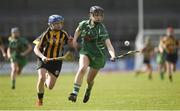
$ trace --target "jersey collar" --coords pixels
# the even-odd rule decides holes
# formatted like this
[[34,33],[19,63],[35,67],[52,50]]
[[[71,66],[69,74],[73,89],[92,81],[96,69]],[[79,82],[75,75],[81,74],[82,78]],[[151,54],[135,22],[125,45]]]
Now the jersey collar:
[[95,27],[95,23],[94,25],[91,24],[91,20],[89,18],[88,22],[88,26],[90,29]]

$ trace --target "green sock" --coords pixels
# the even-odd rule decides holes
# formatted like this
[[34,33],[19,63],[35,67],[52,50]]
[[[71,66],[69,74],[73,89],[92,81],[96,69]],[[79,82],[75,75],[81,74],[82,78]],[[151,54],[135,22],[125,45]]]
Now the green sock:
[[74,94],[78,95],[80,89],[80,85],[76,84],[74,84],[73,91]]
[[160,73],[161,79],[164,79],[164,71],[161,71]]

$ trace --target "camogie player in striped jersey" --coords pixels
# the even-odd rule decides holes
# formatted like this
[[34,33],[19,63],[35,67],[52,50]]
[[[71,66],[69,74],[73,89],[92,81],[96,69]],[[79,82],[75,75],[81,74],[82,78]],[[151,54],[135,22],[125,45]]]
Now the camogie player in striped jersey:
[[169,77],[169,79],[172,83],[173,79],[172,76],[173,72],[177,71],[176,70],[176,64],[178,60],[178,53],[179,43],[177,39],[176,39],[174,35],[174,31],[172,27],[169,27],[166,32],[166,34],[163,39],[164,49],[166,57],[165,55],[165,57],[167,70]]
[[62,64],[62,60],[52,61],[46,61],[50,58],[53,58],[58,57],[63,55],[63,46],[66,44],[70,44],[72,39],[67,33],[63,30],[62,29],[64,25],[64,19],[62,16],[58,15],[51,15],[50,17],[49,15],[48,24],[49,26],[47,30],[40,35],[37,39],[32,42],[35,44],[36,44],[34,50],[34,51],[38,58],[38,63],[37,61],[38,67],[37,67],[39,78],[38,76],[37,89],[38,99],[36,104],[38,105],[36,106],[42,106],[43,104],[44,87],[45,85],[48,89],[52,89],[54,86],[61,70]]

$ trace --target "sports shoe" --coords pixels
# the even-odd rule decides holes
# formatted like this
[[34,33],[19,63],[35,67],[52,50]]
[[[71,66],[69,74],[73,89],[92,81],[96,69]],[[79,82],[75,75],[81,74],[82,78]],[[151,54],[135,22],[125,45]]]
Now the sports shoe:
[[38,99],[36,102],[36,106],[42,106],[43,104],[43,99]]
[[68,98],[68,100],[73,101],[71,102],[76,102],[77,96],[77,95],[73,93],[72,92]]
[[83,102],[84,103],[88,102],[89,98],[90,98],[91,90],[87,89],[86,89],[84,97]]

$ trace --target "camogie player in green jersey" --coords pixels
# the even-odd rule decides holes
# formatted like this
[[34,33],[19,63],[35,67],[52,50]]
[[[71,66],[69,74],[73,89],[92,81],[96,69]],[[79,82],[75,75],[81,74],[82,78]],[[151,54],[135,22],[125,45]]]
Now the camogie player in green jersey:
[[106,46],[108,50],[111,57],[111,60],[114,61],[115,59],[115,52],[113,47],[109,38],[109,35],[103,23],[102,22],[104,18],[104,9],[98,6],[92,6],[90,9],[90,19],[88,20],[83,20],[83,21],[79,23],[79,25],[76,30],[74,36],[73,42],[73,46],[76,48],[78,47],[77,40],[79,36],[82,39],[80,53],[79,64],[79,68],[76,74],[76,76],[74,82],[73,90],[71,94],[69,95],[68,99],[73,102],[76,102],[77,96],[79,92],[79,90],[83,80],[83,78],[88,67],[90,67],[88,72],[87,79],[87,86],[84,97],[83,102],[86,103],[89,99],[93,85],[94,85],[94,80],[99,70],[104,67],[106,60],[105,52],[105,48]]
[[155,48],[156,57],[156,61],[158,65],[158,70],[160,74],[161,79],[163,80],[164,78],[164,74],[166,71],[165,56],[166,56],[165,53],[163,46],[164,47],[163,39],[165,38],[161,37],[160,36],[159,44],[157,48]]
[[27,63],[27,59],[26,58],[27,54],[29,54],[31,52],[32,48],[31,44],[24,38],[20,36],[20,32],[18,28],[16,27],[15,27],[11,29],[11,35],[8,40],[9,42],[8,48],[7,51],[7,55],[10,60],[11,64],[11,77],[12,85],[12,89],[15,89],[15,83],[17,73],[19,75],[21,72],[23,68]]

